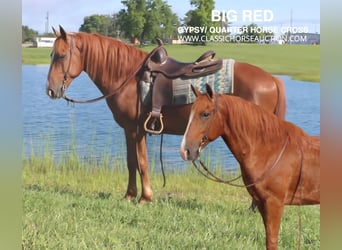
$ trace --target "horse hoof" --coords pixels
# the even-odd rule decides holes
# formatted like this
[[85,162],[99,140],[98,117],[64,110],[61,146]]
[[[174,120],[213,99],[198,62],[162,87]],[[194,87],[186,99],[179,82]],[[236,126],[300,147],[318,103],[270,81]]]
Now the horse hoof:
[[141,199],[140,197],[138,204],[139,202],[139,205],[149,204],[152,203],[152,199],[149,199],[141,197]]
[[126,194],[124,197],[125,200],[129,202],[130,202],[136,198],[136,196],[128,195]]

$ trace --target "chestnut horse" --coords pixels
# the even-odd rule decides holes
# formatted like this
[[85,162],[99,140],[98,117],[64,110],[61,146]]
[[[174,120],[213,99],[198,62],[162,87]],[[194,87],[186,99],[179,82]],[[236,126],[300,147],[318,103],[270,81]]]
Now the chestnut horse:
[[[146,144],[146,133],[143,128],[143,124],[151,110],[151,106],[144,106],[141,102],[139,95],[139,82],[141,74],[141,67],[148,53],[137,48],[126,44],[115,39],[95,34],[81,33],[67,33],[61,26],[59,32],[53,29],[57,38],[55,42],[51,56],[51,62],[47,82],[47,95],[53,99],[64,97],[65,91],[71,83],[84,70],[103,94],[111,96],[106,98],[107,104],[112,112],[114,119],[124,130],[127,148],[128,178],[128,185],[125,197],[128,201],[137,196],[136,172],[140,173],[141,183],[141,195],[139,202],[152,201],[152,191],[149,180],[148,169],[148,158]],[[270,112],[284,119],[286,106],[284,88],[281,81],[277,78],[257,67],[246,63],[235,62],[234,74],[235,90],[234,94],[260,105]],[[164,133],[180,135],[184,134],[190,111],[191,104],[174,107],[168,106],[163,107],[164,125]]]
[[183,159],[195,161],[199,156],[202,149],[210,142],[221,136],[228,147],[239,163],[244,184],[257,206],[262,216],[266,232],[266,249],[277,249],[279,229],[284,205],[299,205],[320,204],[320,136],[308,136],[302,129],[291,123],[280,119],[252,103],[235,96],[214,94],[211,87],[207,85],[207,94],[202,94],[192,86],[196,99],[192,107],[188,124],[181,145],[180,152]]

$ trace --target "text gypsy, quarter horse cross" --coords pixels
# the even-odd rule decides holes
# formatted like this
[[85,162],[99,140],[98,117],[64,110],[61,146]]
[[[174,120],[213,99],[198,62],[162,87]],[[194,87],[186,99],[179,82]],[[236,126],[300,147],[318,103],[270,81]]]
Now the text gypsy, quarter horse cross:
[[266,243],[267,249],[277,249],[279,229],[284,205],[301,205],[320,204],[320,136],[308,136],[302,129],[291,123],[280,119],[254,104],[235,96],[215,94],[208,84],[207,93],[202,94],[194,88],[193,89],[197,98],[193,105],[186,131],[183,138],[180,150],[181,155],[184,160],[196,160],[205,146],[212,141],[221,136],[239,163],[244,184],[257,206],[262,216],[266,232]]
[[[146,133],[144,125],[152,106],[144,104],[139,96],[139,82],[144,72],[143,66],[149,53],[115,39],[96,34],[92,34],[80,32],[68,33],[60,26],[60,32],[53,29],[57,38],[55,42],[51,56],[51,62],[47,80],[47,95],[53,99],[65,97],[65,92],[72,80],[85,71],[106,98],[106,102],[112,113],[115,121],[124,129],[127,149],[128,179],[128,184],[125,198],[129,200],[137,196],[136,172],[139,173],[141,181],[141,195],[139,202],[151,201],[153,195],[149,179],[148,168],[148,158],[146,144]],[[271,113],[284,118],[286,105],[284,87],[281,80],[255,66],[241,62],[234,62],[234,94],[259,105]],[[190,113],[191,103],[186,105],[172,106],[167,105],[162,108],[164,125],[163,133],[180,135],[184,134]]]

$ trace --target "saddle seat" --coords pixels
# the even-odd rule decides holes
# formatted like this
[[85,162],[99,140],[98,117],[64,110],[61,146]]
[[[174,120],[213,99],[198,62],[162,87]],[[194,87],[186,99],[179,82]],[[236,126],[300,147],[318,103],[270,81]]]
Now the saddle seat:
[[169,57],[166,50],[164,46],[160,46],[155,49],[155,51],[147,62],[147,67],[150,71],[162,73],[164,75],[168,78],[172,79],[180,77],[186,77],[193,78],[209,74],[217,71],[220,63],[222,66],[222,61],[218,60],[212,61],[215,55],[215,51],[208,51],[201,55],[196,61],[192,62],[180,62],[173,58]]
[[141,80],[148,82],[153,86],[152,95],[152,109],[145,121],[144,126],[145,131],[151,134],[160,134],[164,128],[161,111],[162,106],[172,104],[172,79],[179,78],[186,79],[199,77],[215,73],[222,68],[222,59],[214,59],[215,53],[214,51],[208,51],[201,55],[196,61],[187,63],[185,62],[180,62],[168,56],[167,52],[160,39],[157,39],[159,46],[152,50],[145,60],[143,67]]

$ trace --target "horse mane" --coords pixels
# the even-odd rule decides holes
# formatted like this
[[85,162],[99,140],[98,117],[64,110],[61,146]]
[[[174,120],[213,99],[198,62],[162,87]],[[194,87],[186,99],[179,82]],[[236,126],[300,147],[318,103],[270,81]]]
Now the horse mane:
[[291,134],[291,139],[308,136],[302,129],[289,122],[283,120],[268,112],[264,110],[259,106],[255,104],[242,99],[242,98],[236,96],[226,95],[219,95],[224,101],[225,109],[229,114],[229,125],[231,129],[239,133],[255,138],[259,140],[261,139],[263,143],[268,143],[275,140],[282,138],[287,134]]
[[76,41],[76,46],[79,45],[84,57],[83,59],[84,63],[83,67],[86,72],[95,82],[100,81],[108,87],[120,80],[125,79],[136,70],[136,69],[143,61],[147,55],[147,52],[138,49],[132,46],[113,38],[108,37],[98,34],[80,32],[72,34],[82,41],[78,45]]

